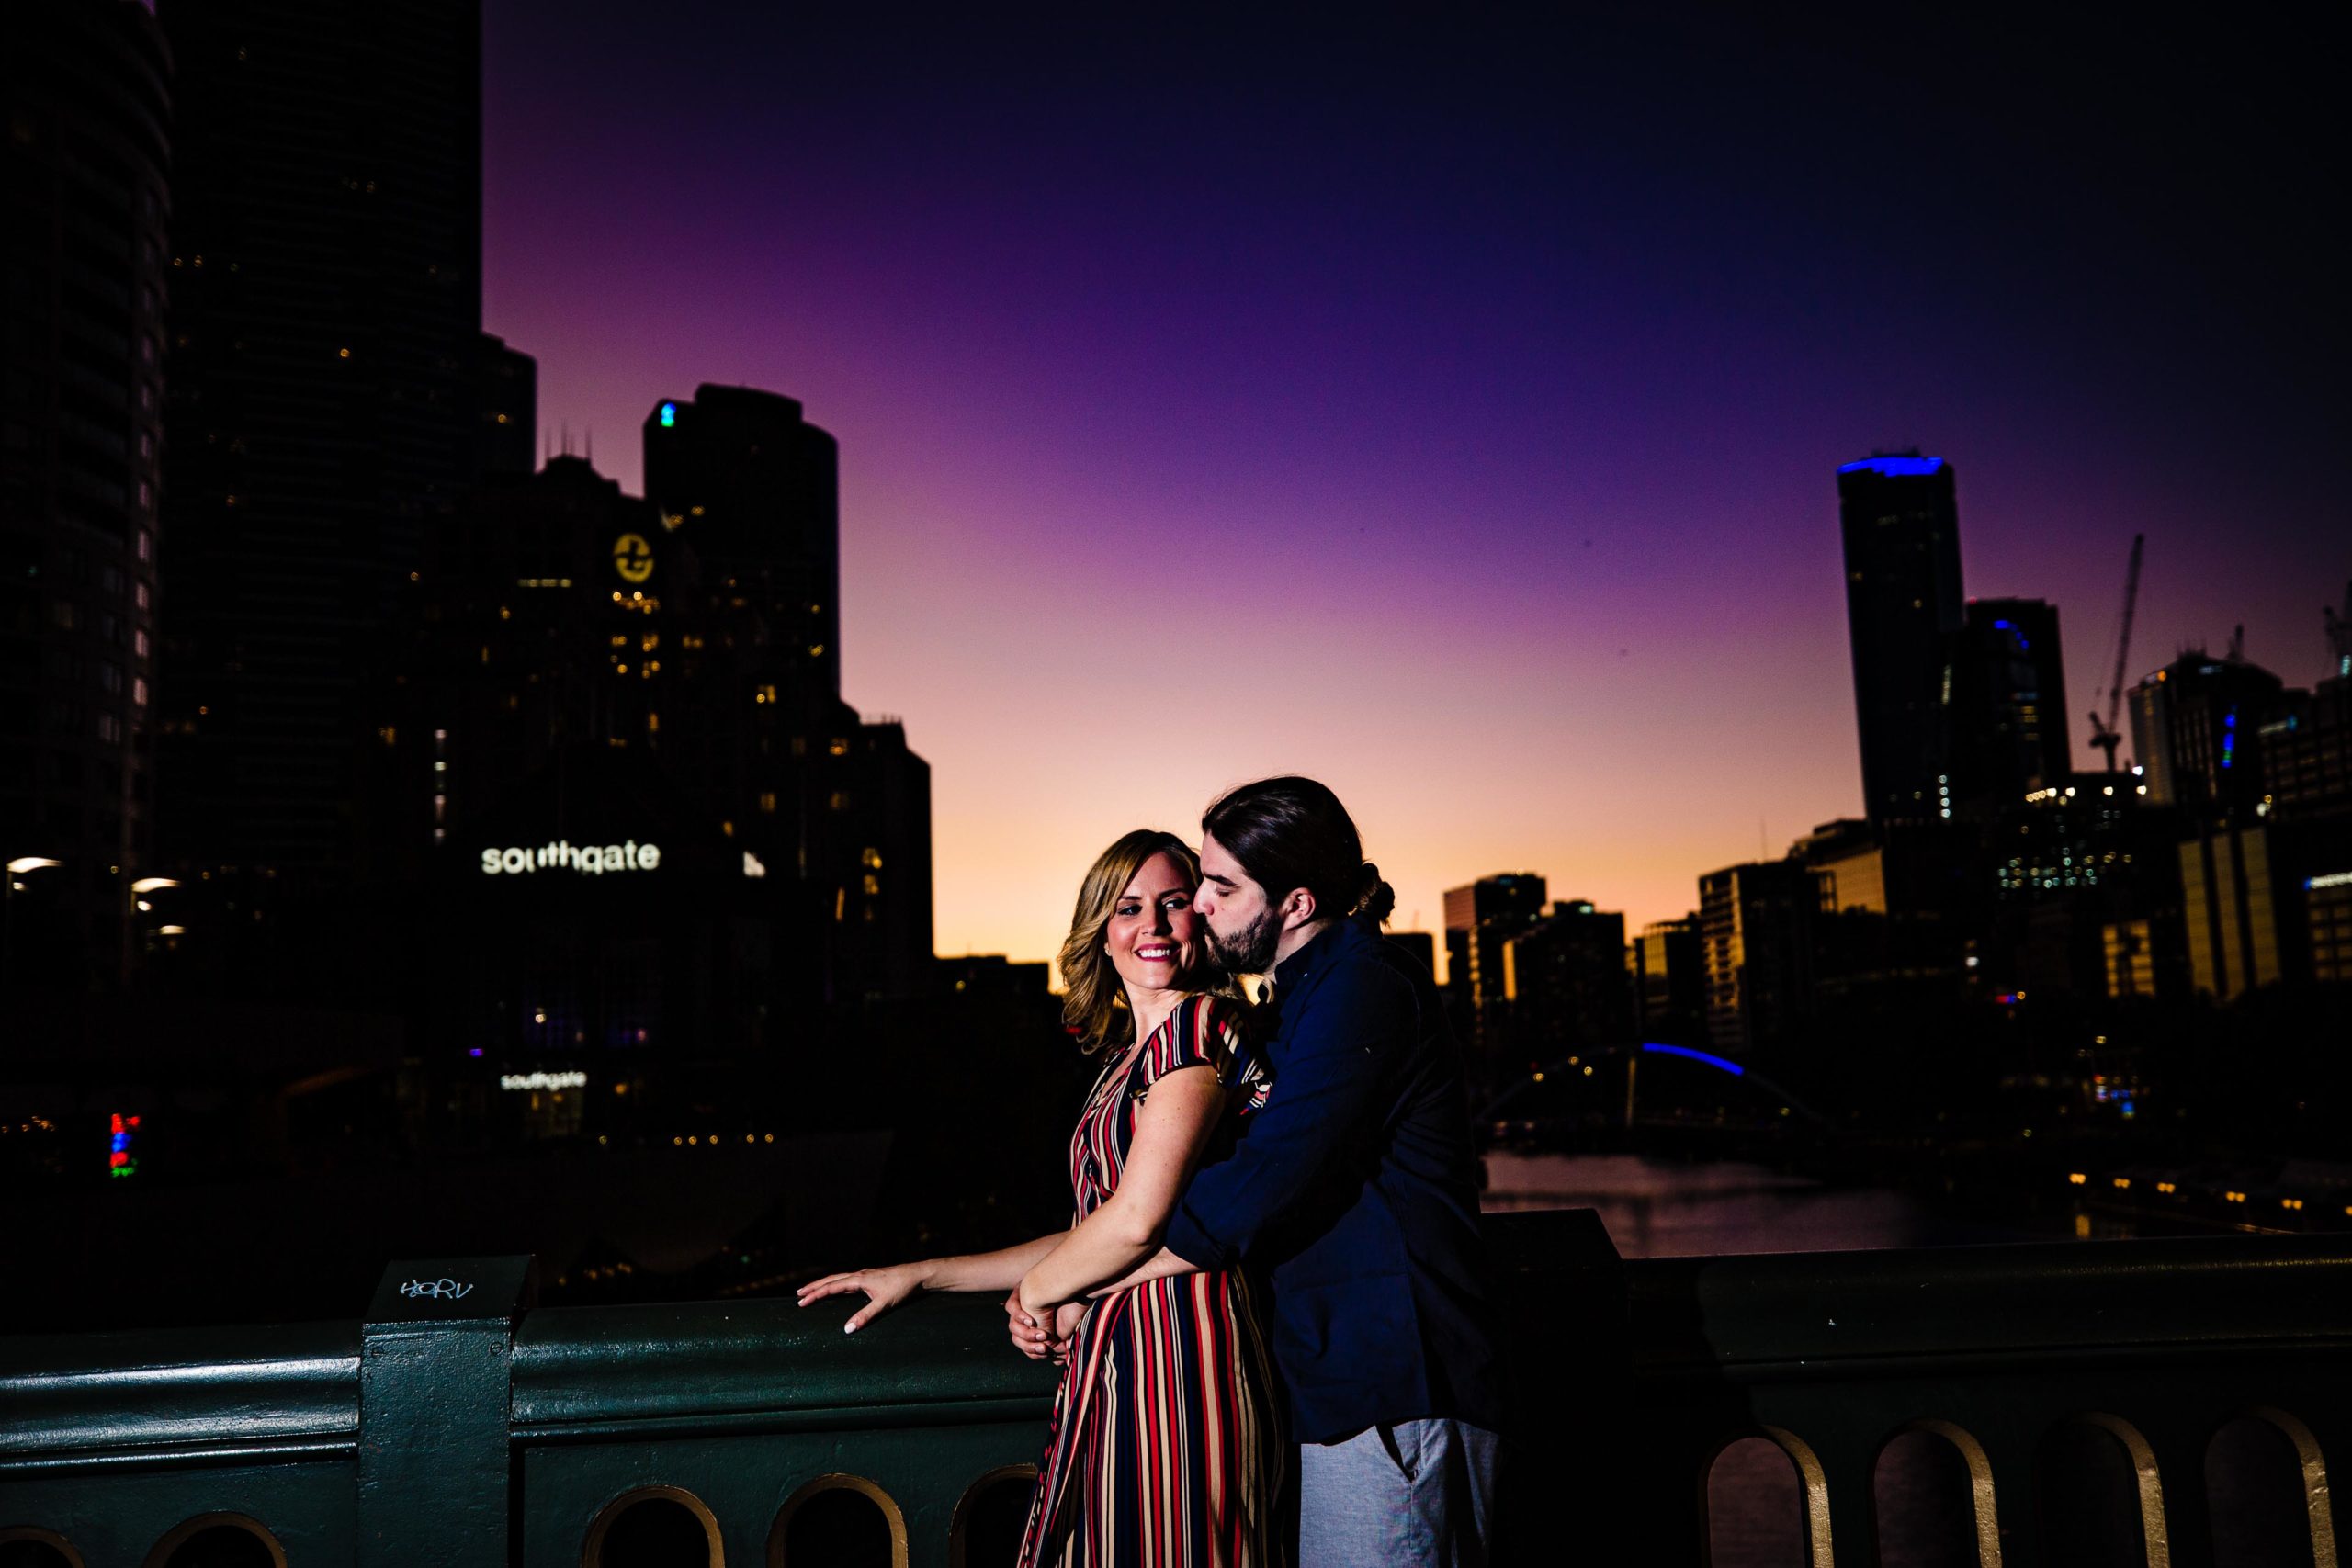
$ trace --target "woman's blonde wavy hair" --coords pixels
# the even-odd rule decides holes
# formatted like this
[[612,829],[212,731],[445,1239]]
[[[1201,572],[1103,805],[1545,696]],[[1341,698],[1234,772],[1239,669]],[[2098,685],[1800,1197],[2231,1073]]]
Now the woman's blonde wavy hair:
[[[1120,896],[1151,858],[1166,852],[1177,861],[1185,876],[1197,886],[1201,874],[1197,853],[1175,835],[1158,829],[1136,829],[1122,836],[1100,855],[1083,877],[1068,934],[1056,962],[1065,986],[1064,1021],[1076,1033],[1081,1052],[1091,1054],[1132,1041],[1134,1023],[1121,980],[1104,945],[1107,927]],[[1241,995],[1232,977],[1210,960],[1204,942],[1194,968],[1181,977],[1187,990],[1235,998]]]

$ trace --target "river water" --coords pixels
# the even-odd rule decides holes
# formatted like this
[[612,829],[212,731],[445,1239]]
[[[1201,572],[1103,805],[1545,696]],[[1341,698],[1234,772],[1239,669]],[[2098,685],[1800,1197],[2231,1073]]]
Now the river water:
[[1836,1186],[1742,1162],[1689,1163],[1627,1154],[1521,1155],[1498,1150],[1486,1156],[1489,1183],[1481,1203],[1489,1212],[1590,1207],[1598,1212],[1621,1256],[1634,1258],[1733,1253],[1853,1250],[2057,1238],[2052,1231],[1962,1220],[1938,1213],[1909,1193]]

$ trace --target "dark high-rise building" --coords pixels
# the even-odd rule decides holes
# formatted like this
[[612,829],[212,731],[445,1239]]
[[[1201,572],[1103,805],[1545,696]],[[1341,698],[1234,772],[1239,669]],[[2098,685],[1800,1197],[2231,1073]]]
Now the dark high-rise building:
[[76,986],[119,977],[133,949],[131,886],[152,864],[151,714],[153,705],[167,191],[172,116],[169,56],[152,17],[130,0],[36,0],[10,9],[0,68],[7,140],[0,148],[0,242],[8,291],[0,326],[0,858],[9,868],[0,987],[33,978]]
[[1383,932],[1385,940],[1410,953],[1421,968],[1433,976],[1435,972],[1435,939],[1432,933],[1422,931],[1392,931]]
[[177,64],[165,492],[166,659],[158,768],[162,830],[176,862],[270,872],[283,888],[340,885],[348,875],[359,829],[351,810],[359,737],[356,696],[379,669],[380,632],[435,523],[451,515],[475,482],[480,460],[480,28],[476,0],[369,7],[276,0],[164,0],[159,14]]
[[1443,908],[1449,984],[1455,1011],[1475,1043],[1482,1048],[1489,1044],[1489,1025],[1504,998],[1502,943],[1538,918],[1545,899],[1545,880],[1537,873],[1498,874],[1443,893]]
[[1820,900],[1813,872],[1800,859],[1738,864],[1701,877],[1699,920],[1703,946],[1706,1026],[1710,1041],[1716,1050],[1734,1053],[1788,1039],[1802,1018],[1809,1001],[1811,928]]
[[2145,782],[2129,773],[2093,773],[2045,784],[1993,819],[1988,835],[1991,897],[1976,940],[1971,979],[1990,994],[2180,999],[2188,994],[2189,957],[2182,919],[2180,869],[2176,843],[2181,833],[2181,813],[2151,802]]
[[785,396],[750,389],[702,385],[692,400],[663,400],[643,424],[646,492],[661,512],[662,525],[685,537],[717,580],[763,611],[771,625],[770,671],[792,707],[837,699],[840,686],[837,446],[830,434],[803,421],[801,404]]
[[1952,800],[1948,716],[1951,641],[1962,626],[1962,581],[1953,472],[1944,459],[1910,455],[1879,455],[1840,467],[1838,477],[1849,621],[1866,815],[1871,821],[1949,819]]
[[2066,695],[2057,607],[2041,600],[1992,599],[1968,602],[1952,663],[1951,773],[1953,795],[1977,818],[2016,805],[2025,795],[2073,773]]
[[534,357],[509,347],[501,337],[484,333],[480,339],[479,360],[480,381],[478,470],[482,476],[527,477],[537,468],[537,364]]
[[2130,693],[2131,726],[2134,753],[2154,803],[2197,810],[2254,807],[2265,795],[2261,731],[2285,705],[2282,681],[2261,668],[2234,659],[2215,660],[2193,651],[2140,682]]
[[1701,918],[1695,911],[1686,918],[1656,922],[1645,927],[1626,950],[1628,973],[1633,988],[1636,1028],[1644,1040],[1697,1045],[1705,1040],[1705,960]]
[[2288,691],[2276,716],[2260,728],[2266,789],[2274,814],[2297,818],[2352,812],[2352,679],[2339,676],[2322,682],[2313,692]]
[[1502,942],[1503,992],[1509,1006],[1508,1031],[1513,1048],[1538,1061],[1580,1047],[1625,1043],[1633,1026],[1633,999],[1627,971],[1623,915],[1599,911],[1590,900],[1565,900],[1555,903],[1546,916]]

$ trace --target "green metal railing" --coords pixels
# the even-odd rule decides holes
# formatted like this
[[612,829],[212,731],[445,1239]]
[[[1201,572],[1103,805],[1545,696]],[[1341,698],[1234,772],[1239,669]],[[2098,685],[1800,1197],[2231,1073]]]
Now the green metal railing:
[[[992,1299],[928,1297],[844,1337],[842,1310],[765,1301],[535,1310],[527,1259],[468,1259],[396,1265],[362,1323],[0,1339],[0,1568],[355,1564],[951,1564],[1010,1560],[1055,1374],[1011,1352]],[[2272,1561],[2336,1568],[2327,1466],[2352,1438],[2352,1236],[2233,1238],[1619,1262],[1589,1213],[1496,1216],[1495,1239],[1509,1270],[1514,1420],[1499,1511],[1508,1562],[1692,1564],[1742,1561],[1724,1531],[1726,1464],[1769,1456],[1762,1484],[1777,1485],[1788,1562],[2214,1568]]]

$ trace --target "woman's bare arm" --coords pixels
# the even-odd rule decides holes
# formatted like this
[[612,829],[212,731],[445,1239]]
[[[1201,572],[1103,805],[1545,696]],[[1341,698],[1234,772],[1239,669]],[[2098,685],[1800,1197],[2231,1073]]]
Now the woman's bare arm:
[[850,1334],[919,1291],[1012,1291],[1038,1260],[1053,1251],[1069,1233],[1051,1234],[1014,1247],[981,1254],[956,1256],[888,1267],[834,1273],[801,1285],[797,1293],[801,1306],[827,1297],[852,1292],[865,1292],[869,1303],[848,1319],[843,1331]]
[[1020,1302],[1040,1324],[1052,1322],[1052,1308],[1125,1278],[1161,1252],[1161,1235],[1193,1170],[1229,1106],[1229,1092],[1205,1063],[1171,1070],[1155,1081],[1136,1116],[1134,1136],[1114,1193],[1029,1269],[1020,1282]]

